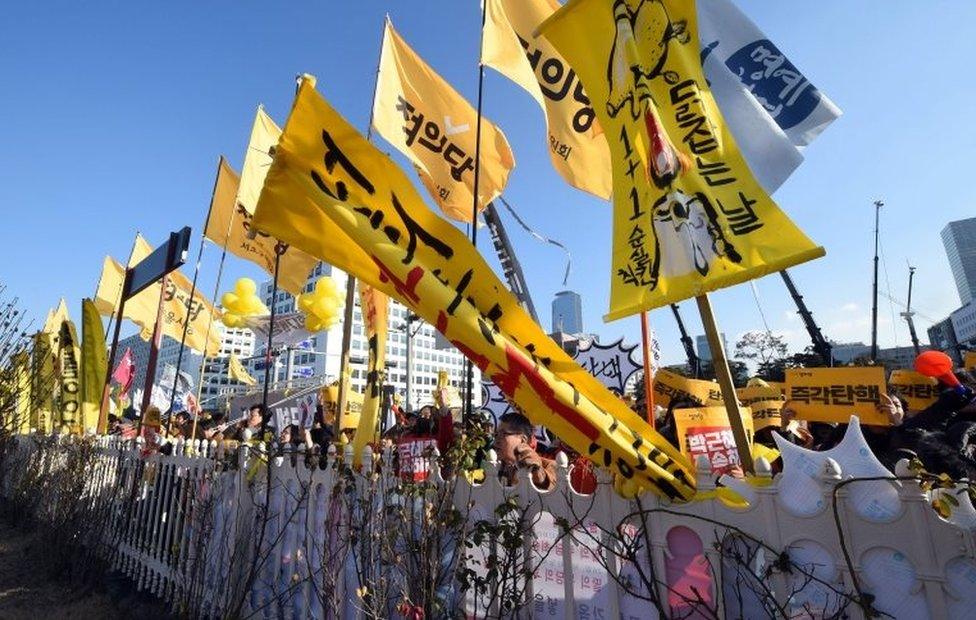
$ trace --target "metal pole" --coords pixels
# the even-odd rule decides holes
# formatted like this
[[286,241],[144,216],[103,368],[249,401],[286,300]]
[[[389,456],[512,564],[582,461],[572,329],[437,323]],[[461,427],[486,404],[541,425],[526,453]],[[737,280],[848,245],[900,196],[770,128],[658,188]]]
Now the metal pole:
[[406,325],[405,329],[406,335],[406,373],[405,407],[405,411],[411,412],[412,369],[412,340],[411,325],[416,315],[408,311],[406,319]]
[[102,398],[96,432],[100,435],[107,433],[108,407],[110,391],[110,384],[116,356],[121,326],[121,321],[124,315],[124,310],[127,296],[127,292],[130,284],[131,273],[128,267],[125,271],[122,289],[115,322],[112,343],[110,349]]
[[656,427],[654,413],[655,408],[653,394],[653,380],[650,339],[649,330],[648,311],[642,311],[640,315],[642,338],[643,361],[644,369],[644,380],[645,412],[647,421],[652,427]]
[[142,428],[151,400],[152,388],[155,378],[159,348],[161,343],[163,312],[165,297],[165,290],[169,276],[164,276],[160,283],[160,292],[156,320],[150,344],[149,357],[147,363],[143,397],[139,420],[137,424],[137,436],[141,434]]
[[906,310],[902,315],[908,324],[914,350],[917,355],[921,353],[920,344],[915,327],[913,317],[914,314],[911,310],[911,302],[913,286],[913,279],[916,268],[909,265],[909,274],[908,297]]
[[876,200],[874,203],[876,210],[874,237],[873,280],[873,289],[872,294],[873,298],[872,311],[871,359],[874,363],[877,361],[878,346],[877,341],[878,290],[879,237],[879,222],[880,210],[884,203],[880,200]]
[[272,366],[272,348],[275,318],[276,316],[276,299],[278,288],[280,258],[284,251],[284,246],[280,242],[275,245],[275,261],[273,279],[273,285],[271,297],[269,327],[265,359],[265,371],[262,401],[263,416],[261,426],[261,434],[262,440],[266,432],[268,416],[267,408],[270,384],[270,374]]
[[[487,0],[481,0],[481,43],[479,47],[477,111],[474,175],[471,227],[471,242],[477,252],[477,240],[479,205],[480,165],[480,150],[483,102],[483,85],[484,69],[480,53],[483,48],[484,28],[486,18]],[[466,362],[466,393],[464,415],[465,423],[473,416],[473,365],[469,358]]]
[[337,440],[341,431],[341,418],[346,409],[349,384],[348,377],[349,373],[351,343],[353,327],[356,284],[356,278],[347,272],[347,280],[342,340],[342,352],[340,360],[340,368],[338,392],[338,399],[334,422],[334,436]]
[[751,453],[749,438],[746,433],[741,411],[720,333],[707,294],[696,297],[703,325],[712,353],[712,362],[721,390],[724,403],[742,467],[746,473],[752,473],[754,469]]

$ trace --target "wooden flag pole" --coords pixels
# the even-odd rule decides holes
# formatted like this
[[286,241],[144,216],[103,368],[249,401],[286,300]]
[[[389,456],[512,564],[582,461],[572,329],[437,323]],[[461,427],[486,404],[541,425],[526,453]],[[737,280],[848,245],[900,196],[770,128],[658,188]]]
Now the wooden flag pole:
[[696,298],[702,321],[712,354],[712,362],[720,387],[743,470],[747,473],[754,473],[754,468],[751,454],[749,438],[746,433],[741,410],[735,391],[734,384],[724,348],[710,302],[707,294],[702,294]]
[[653,381],[651,345],[650,343],[648,311],[642,311],[640,315],[642,342],[644,374],[645,415],[648,422],[652,427],[656,427],[655,420],[655,408],[653,394]]

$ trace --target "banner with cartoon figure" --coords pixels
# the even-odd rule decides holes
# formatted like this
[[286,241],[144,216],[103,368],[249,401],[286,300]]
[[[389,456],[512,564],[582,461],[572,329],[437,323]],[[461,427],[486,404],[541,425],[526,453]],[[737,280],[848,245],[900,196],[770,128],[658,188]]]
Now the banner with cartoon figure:
[[352,274],[401,302],[432,325],[470,359],[537,424],[543,424],[573,448],[604,467],[612,467],[632,489],[649,488],[671,498],[689,498],[695,490],[688,463],[679,452],[595,378],[574,362],[529,316],[461,231],[426,207],[410,181],[396,165],[343,119],[315,90],[311,80],[303,79],[261,194],[254,222],[260,229]]
[[824,255],[824,250],[816,245],[780,210],[752,175],[721,115],[702,72],[695,1],[684,0],[572,0],[543,23],[539,29],[574,68],[582,80],[609,144],[613,166],[614,215],[610,309],[606,319],[616,319],[759,277]]

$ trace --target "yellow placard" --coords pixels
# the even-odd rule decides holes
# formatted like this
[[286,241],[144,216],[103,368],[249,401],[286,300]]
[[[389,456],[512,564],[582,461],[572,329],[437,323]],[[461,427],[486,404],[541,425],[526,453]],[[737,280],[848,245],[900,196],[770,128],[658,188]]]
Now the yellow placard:
[[354,129],[316,91],[308,77],[301,84],[262,192],[253,223],[262,230],[354,275],[399,301],[432,325],[470,359],[536,424],[545,425],[570,446],[600,465],[610,467],[637,488],[649,488],[671,498],[689,498],[695,490],[688,462],[643,420],[595,378],[573,361],[530,317],[461,231],[426,207],[411,182],[392,161]]
[[605,199],[610,198],[612,186],[610,153],[595,113],[576,73],[547,40],[534,34],[534,28],[561,6],[557,0],[488,0],[483,36],[482,62],[510,79],[527,91],[542,106],[547,122],[547,141],[551,164],[570,185]]
[[[734,467],[741,465],[727,411],[724,405],[674,410],[675,427],[681,451],[694,463],[699,455],[705,455],[711,464],[714,473],[726,473]],[[754,434],[752,413],[749,407],[742,407],[741,411],[743,425],[750,443]]]
[[812,242],[769,197],[753,176],[723,119],[702,70],[695,1],[691,0],[571,0],[538,28],[579,74],[608,141],[613,167],[614,216],[610,307],[606,319],[617,319],[756,278],[824,255],[824,250]]
[[[364,395],[351,389],[347,390],[346,409],[340,421],[340,430],[357,429],[360,421],[364,402]],[[321,389],[319,393],[320,402],[322,406],[326,422],[332,424],[334,421],[339,399],[338,392],[338,384],[334,383]]]
[[387,335],[389,296],[365,283],[360,282],[358,286],[360,295],[360,301],[368,349],[366,392],[353,443],[355,457],[357,462],[364,447],[369,443],[378,439],[377,431],[382,400],[381,386],[385,383],[385,355]]
[[450,84],[439,75],[404,41],[387,20],[385,30],[373,109],[373,125],[379,134],[414,163],[424,184],[445,215],[463,222],[471,222],[474,196],[474,154],[478,147],[477,130],[480,121],[478,204],[480,210],[502,193],[515,162],[507,140],[501,130],[477,112]]
[[967,370],[976,370],[976,352],[970,351],[964,352],[964,368]]
[[880,401],[880,395],[887,394],[883,367],[842,367],[836,368],[786,369],[786,399],[797,413],[797,418],[802,420],[847,423],[853,413],[858,415],[862,424],[877,425],[890,425],[887,416],[877,413],[876,406]]
[[909,411],[920,411],[935,403],[938,399],[940,392],[938,381],[934,378],[909,370],[898,369],[892,371],[889,380],[889,386],[893,393],[907,400]]
[[752,418],[754,429],[758,431],[769,426],[774,426],[778,428],[782,426],[782,417],[781,413],[784,402],[781,398],[770,400],[759,400],[753,401],[749,407],[752,412]]
[[724,403],[719,384],[713,382],[688,378],[662,368],[654,376],[654,399],[655,405],[667,407],[672,401],[682,399],[690,400],[700,405],[720,405]]
[[774,386],[770,385],[769,387],[752,387],[736,388],[736,394],[740,403],[747,406],[760,401],[779,400],[783,400],[783,393],[779,386]]

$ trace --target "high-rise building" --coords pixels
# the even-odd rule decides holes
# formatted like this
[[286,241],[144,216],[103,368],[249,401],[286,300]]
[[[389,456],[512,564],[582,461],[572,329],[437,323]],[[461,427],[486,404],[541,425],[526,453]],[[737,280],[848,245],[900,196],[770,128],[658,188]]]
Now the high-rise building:
[[[202,355],[184,347],[183,356],[179,358],[180,342],[164,334],[161,340],[158,356],[154,382],[159,381],[167,365],[176,366],[177,359],[180,359],[180,369],[191,377],[195,384],[199,378]],[[127,349],[131,349],[135,370],[132,388],[141,390],[144,386],[150,351],[150,343],[142,339],[138,333],[119,340],[115,361],[116,365]]]
[[[699,359],[704,362],[711,362],[713,358],[710,346],[706,335],[698,335],[696,338],[696,346]],[[724,349],[728,352],[728,347],[725,334],[721,332],[720,336]],[[727,352],[727,357],[730,357]]]
[[954,328],[952,318],[950,317],[931,325],[927,330],[929,341],[932,348],[942,351],[949,355],[957,365],[961,365],[963,361],[960,355],[958,345],[959,343]]
[[[388,315],[386,355],[386,384],[393,386],[396,393],[405,396],[407,384],[408,329],[411,336],[411,392],[410,403],[413,408],[433,403],[433,392],[437,385],[438,371],[447,371],[449,383],[463,392],[465,384],[464,355],[440,336],[435,328],[412,315],[405,306],[391,299]],[[329,329],[313,334],[310,339],[310,349],[289,351],[288,358],[277,358],[272,371],[275,382],[285,381],[287,372],[291,370],[291,379],[313,379],[323,377],[328,381],[337,379],[340,372],[342,341],[342,320]],[[368,345],[357,293],[355,303],[350,357],[352,365],[352,389],[365,393],[368,355]],[[303,290],[310,293],[319,277],[332,277],[338,290],[345,291],[347,276],[345,272],[324,263],[318,263]],[[255,359],[249,365],[258,381],[263,379],[265,342],[255,342]],[[294,312],[296,308],[294,296],[279,290],[274,302],[276,313]],[[266,281],[260,287],[259,293],[267,306],[271,306],[272,282]],[[480,400],[480,371],[474,367],[474,397],[476,406]]]
[[951,269],[962,305],[966,305],[976,297],[976,217],[967,219],[951,222],[942,230],[941,235]]
[[580,294],[570,290],[566,290],[557,293],[551,307],[552,313],[552,332],[556,333],[577,334],[583,333],[582,305]]

